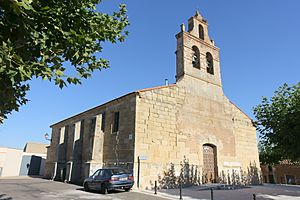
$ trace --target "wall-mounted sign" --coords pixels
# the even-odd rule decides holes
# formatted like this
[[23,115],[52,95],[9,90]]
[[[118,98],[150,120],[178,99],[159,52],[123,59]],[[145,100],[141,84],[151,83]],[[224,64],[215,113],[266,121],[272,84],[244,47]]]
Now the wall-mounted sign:
[[145,155],[140,155],[139,158],[139,160],[147,160],[147,156]]

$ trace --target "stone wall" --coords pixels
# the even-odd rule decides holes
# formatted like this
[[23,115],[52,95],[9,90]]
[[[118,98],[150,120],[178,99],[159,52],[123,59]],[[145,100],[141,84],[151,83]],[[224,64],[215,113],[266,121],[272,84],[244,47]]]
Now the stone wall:
[[[142,90],[137,101],[135,160],[139,156],[143,158],[140,162],[140,188],[152,188],[154,181],[163,176],[163,172],[167,170],[171,163],[174,164],[176,176],[179,176],[182,165],[184,159],[187,159],[190,165],[196,167],[201,176],[203,164],[203,144],[211,144],[216,146],[217,154],[217,165],[219,177],[222,173],[231,174],[233,169],[237,172],[243,171],[247,172],[251,163],[259,164],[256,142],[256,132],[250,119],[225,97],[220,86],[205,83],[200,80],[196,80],[191,77],[186,77],[175,85],[147,90]],[[139,176],[135,170],[135,177]],[[137,162],[135,168],[137,169]]]
[[298,164],[277,164],[273,165],[261,165],[262,172],[263,178],[264,183],[283,184],[295,184],[300,185],[300,165]]
[[[140,187],[145,188],[154,183],[158,176],[169,162],[174,162],[179,163],[181,156],[177,150],[177,144],[180,143],[180,137],[179,139],[176,125],[177,101],[179,104],[179,89],[175,86],[170,86],[168,87],[163,87],[159,89],[140,91],[137,99],[136,120],[136,132],[135,155],[135,160],[137,162],[138,156],[143,158],[140,162]],[[137,170],[135,170],[135,177],[138,178]],[[138,169],[137,163],[135,163],[135,169]],[[181,98],[183,99],[184,94],[181,94]]]
[[[79,183],[83,181],[86,177],[92,174],[95,170],[104,166],[109,166],[120,165],[132,169],[133,165],[135,121],[135,109],[136,93],[131,93],[102,105],[91,109],[55,124],[51,126],[52,130],[52,139],[51,144],[48,150],[45,174],[49,178],[53,178],[58,180]],[[115,122],[115,112],[119,112],[119,129],[115,133],[112,129]]]

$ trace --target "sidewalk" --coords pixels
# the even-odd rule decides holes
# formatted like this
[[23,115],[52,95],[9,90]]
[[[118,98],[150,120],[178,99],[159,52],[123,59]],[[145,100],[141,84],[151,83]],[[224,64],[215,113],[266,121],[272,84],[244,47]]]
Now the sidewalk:
[[[165,191],[159,190],[158,189],[157,194],[154,194],[154,190],[135,190],[133,191],[149,195],[163,198],[173,200],[177,199],[176,200],[180,199],[179,198],[179,189],[178,191],[178,195],[174,194],[170,194]],[[186,200],[198,200],[200,199],[195,199],[187,196],[183,198]]]
[[[213,196],[215,200],[248,200],[246,199],[253,200],[253,194],[255,194],[257,200],[300,200],[300,190],[299,186],[289,185],[282,185],[266,184],[268,185],[257,186],[253,186],[245,188],[234,189],[218,190],[213,190]],[[205,186],[195,186],[184,188],[182,190],[182,198],[185,200],[211,200],[211,189],[210,191],[211,186]],[[158,190],[156,195],[154,194],[154,190],[135,190],[138,192],[164,198],[170,199],[174,199],[178,200],[180,196],[179,195],[179,189],[162,189]]]

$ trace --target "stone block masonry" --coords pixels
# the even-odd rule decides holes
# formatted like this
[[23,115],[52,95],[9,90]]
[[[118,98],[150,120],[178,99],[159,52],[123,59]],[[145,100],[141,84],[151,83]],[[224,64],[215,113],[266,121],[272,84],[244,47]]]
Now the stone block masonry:
[[[144,188],[153,188],[156,180],[165,185],[170,179],[174,185],[180,175],[185,184],[193,183],[210,183],[215,182],[230,183],[234,182],[253,183],[259,181],[259,162],[256,138],[256,132],[251,119],[236,106],[224,95],[222,87],[219,49],[209,37],[207,21],[197,12],[193,17],[188,20],[188,31],[182,26],[181,30],[176,36],[177,41],[176,60],[176,83],[169,85],[140,90],[123,96],[52,125],[52,141],[48,151],[46,170],[47,177],[59,180],[80,183],[98,168],[110,166],[118,166],[133,170],[136,182],[135,187]],[[251,178],[246,174],[251,174]]]

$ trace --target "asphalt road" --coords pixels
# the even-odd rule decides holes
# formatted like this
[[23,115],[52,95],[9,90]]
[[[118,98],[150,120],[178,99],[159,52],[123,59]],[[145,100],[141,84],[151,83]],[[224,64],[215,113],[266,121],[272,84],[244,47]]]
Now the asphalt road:
[[163,198],[156,196],[135,191],[126,192],[120,191],[113,192],[106,195],[104,195],[94,192],[85,192],[82,187],[70,184],[52,181],[39,178],[31,178],[27,178],[5,179],[0,179],[0,200],[34,200],[38,199],[47,200],[52,200],[56,199],[63,200],[87,199],[112,200],[165,200],[168,198]]

